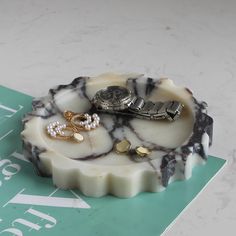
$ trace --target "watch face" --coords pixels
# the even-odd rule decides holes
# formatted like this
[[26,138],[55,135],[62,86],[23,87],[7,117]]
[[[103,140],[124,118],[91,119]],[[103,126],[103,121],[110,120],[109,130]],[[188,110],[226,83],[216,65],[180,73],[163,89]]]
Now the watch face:
[[100,98],[103,100],[112,104],[117,104],[123,101],[130,96],[130,91],[127,89],[123,87],[117,86],[110,86],[100,92]]
[[124,87],[118,86],[110,86],[106,88],[98,91],[95,96],[94,103],[95,106],[99,109],[100,109],[108,111],[122,110],[128,107],[127,106],[127,105],[130,101],[132,97],[132,94],[130,90]]

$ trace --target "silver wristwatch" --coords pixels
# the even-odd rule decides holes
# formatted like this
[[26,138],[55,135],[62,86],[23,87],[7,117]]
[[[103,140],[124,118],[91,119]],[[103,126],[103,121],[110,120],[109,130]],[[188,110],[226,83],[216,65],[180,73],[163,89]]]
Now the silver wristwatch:
[[124,87],[118,86],[109,86],[108,88],[102,89],[97,92],[92,100],[92,102],[96,109],[101,112],[106,112],[114,114],[128,115],[133,117],[153,120],[166,119],[171,121],[175,120],[179,117],[184,105],[177,101],[155,102],[149,101],[145,101],[142,97],[136,96],[128,89]]

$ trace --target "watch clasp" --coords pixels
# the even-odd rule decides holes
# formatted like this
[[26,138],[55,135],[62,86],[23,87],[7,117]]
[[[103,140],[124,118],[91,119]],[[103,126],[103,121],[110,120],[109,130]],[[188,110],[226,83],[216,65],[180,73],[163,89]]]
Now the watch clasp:
[[170,101],[170,103],[169,101],[167,105],[166,112],[168,117],[167,117],[170,121],[174,121],[175,120],[179,117],[184,106],[184,105],[179,102],[175,101]]

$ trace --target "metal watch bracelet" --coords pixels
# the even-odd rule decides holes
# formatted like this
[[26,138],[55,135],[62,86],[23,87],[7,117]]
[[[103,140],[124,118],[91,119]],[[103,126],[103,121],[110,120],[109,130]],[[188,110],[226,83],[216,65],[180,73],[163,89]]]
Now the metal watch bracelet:
[[166,118],[171,121],[176,120],[179,116],[182,110],[183,106],[184,105],[177,101],[157,102],[155,103],[151,101],[145,101],[143,98],[134,96],[128,106],[129,111],[136,114],[136,116],[144,117],[148,119],[157,120]]

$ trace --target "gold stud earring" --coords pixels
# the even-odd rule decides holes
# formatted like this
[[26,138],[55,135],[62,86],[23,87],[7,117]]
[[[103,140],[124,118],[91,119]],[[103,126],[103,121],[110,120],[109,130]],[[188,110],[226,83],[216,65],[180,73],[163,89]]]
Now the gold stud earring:
[[[116,153],[121,154],[126,154],[131,155],[135,154],[138,155],[138,159],[140,159],[148,157],[151,153],[151,152],[147,147],[143,146],[138,146],[134,148],[136,149],[131,149],[131,144],[129,140],[125,139],[119,141],[114,144],[114,149]],[[136,157],[135,159],[137,159]]]
[[125,140],[122,140],[118,142],[115,143],[114,148],[115,152],[119,154],[121,154],[128,153],[131,147],[131,145],[130,141],[127,140],[127,139],[123,139]]

